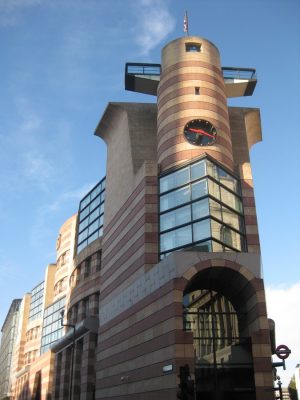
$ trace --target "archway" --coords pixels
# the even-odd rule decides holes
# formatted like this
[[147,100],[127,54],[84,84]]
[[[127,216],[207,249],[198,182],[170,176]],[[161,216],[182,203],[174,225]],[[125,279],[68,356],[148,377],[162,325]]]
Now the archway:
[[246,278],[239,272],[230,268],[218,267],[211,267],[202,270],[193,276],[188,283],[184,291],[183,303],[184,309],[184,329],[193,333],[193,340],[195,356],[195,377],[196,399],[215,400],[256,400],[252,352],[251,333],[249,327],[249,311],[247,307],[249,298],[255,297],[255,290]]

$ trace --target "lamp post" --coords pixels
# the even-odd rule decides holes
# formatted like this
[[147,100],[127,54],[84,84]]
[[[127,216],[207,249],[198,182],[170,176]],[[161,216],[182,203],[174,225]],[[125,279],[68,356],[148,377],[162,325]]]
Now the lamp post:
[[72,396],[73,380],[73,368],[74,362],[75,344],[75,325],[73,324],[65,324],[63,323],[64,317],[64,310],[63,310],[60,312],[61,316],[61,326],[70,327],[73,329],[72,342],[71,364],[71,372],[69,388],[69,400],[72,400]]

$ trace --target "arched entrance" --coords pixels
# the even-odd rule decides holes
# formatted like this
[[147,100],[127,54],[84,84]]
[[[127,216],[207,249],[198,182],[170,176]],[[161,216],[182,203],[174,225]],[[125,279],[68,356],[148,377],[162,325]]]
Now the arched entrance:
[[255,297],[255,292],[248,280],[242,274],[232,269],[221,267],[205,268],[192,277],[185,289],[183,298],[184,314],[184,330],[192,332],[195,357],[195,378],[196,400],[255,400],[256,396],[252,352],[251,330],[249,326],[249,318],[248,299]]

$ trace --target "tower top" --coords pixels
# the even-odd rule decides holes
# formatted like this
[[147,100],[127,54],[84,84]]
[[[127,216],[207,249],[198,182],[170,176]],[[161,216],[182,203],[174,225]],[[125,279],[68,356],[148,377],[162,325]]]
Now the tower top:
[[256,74],[256,70],[252,68],[228,67],[221,67],[220,62],[220,54],[218,48],[210,40],[197,36],[185,36],[173,40],[165,45],[162,49],[163,64],[145,63],[138,63],[130,62],[125,64],[125,89],[127,90],[156,96],[158,85],[160,81],[162,71],[168,67],[186,59],[198,60],[213,65],[222,71],[225,87],[225,91],[227,98],[235,97],[250,96],[253,94],[257,81]]

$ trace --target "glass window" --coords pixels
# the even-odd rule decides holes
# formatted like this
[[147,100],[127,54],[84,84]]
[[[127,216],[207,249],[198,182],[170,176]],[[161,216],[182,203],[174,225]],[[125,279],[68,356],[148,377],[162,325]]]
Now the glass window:
[[97,207],[100,203],[100,196],[98,196],[90,205],[90,211],[94,210],[96,206]]
[[101,184],[98,184],[95,188],[91,193],[90,198],[91,202],[99,193],[100,195],[101,189]]
[[34,288],[33,289],[31,293],[31,300],[29,314],[29,320],[31,321],[40,318],[42,314],[42,307],[44,291],[44,282],[41,283]]
[[79,243],[83,241],[83,240],[87,238],[88,234],[88,229],[86,229],[78,235],[78,241]]
[[60,313],[64,308],[65,301],[65,297],[64,297],[49,306],[45,311],[45,315],[48,315],[48,317],[44,317],[42,335],[41,344],[42,342],[41,354],[48,350],[51,344],[63,335],[63,329],[61,325],[61,317]]
[[241,213],[243,212],[241,200],[235,195],[224,188],[221,187],[221,201],[230,207]]
[[165,251],[191,243],[192,239],[191,225],[188,226],[176,229],[172,231],[161,235],[161,251]]
[[89,195],[83,199],[80,204],[80,210],[82,210],[89,204],[90,200],[90,195]]
[[207,252],[211,252],[212,250],[211,240],[208,240],[203,242],[195,244],[194,246],[189,249],[193,251]]
[[88,234],[91,235],[99,226],[99,220],[97,220],[91,224],[88,229]]
[[160,183],[160,192],[162,193],[164,192],[183,185],[188,182],[189,182],[189,167],[186,167],[166,176],[161,178]]
[[99,220],[99,226],[102,226],[104,221],[104,217],[102,214]]
[[222,221],[222,216],[221,209],[222,209],[221,205],[217,202],[211,199],[209,200],[210,208],[210,215],[218,219],[218,220]]
[[220,199],[220,186],[216,183],[210,179],[208,181],[209,190],[209,194],[213,196],[218,199]]
[[[104,208],[105,188],[105,178],[99,183],[97,184],[85,198],[81,201],[79,209],[79,220],[80,222],[78,230],[77,243],[77,254],[90,243],[101,235],[102,235],[102,229]],[[100,225],[101,229],[99,231],[98,229]]]
[[238,180],[224,170],[220,167],[218,167],[218,175],[220,183],[227,187],[233,191],[239,194],[240,192],[239,188],[239,184]]
[[232,233],[231,229],[226,226],[222,226],[222,235],[221,233],[222,242],[232,247],[233,245],[233,240]]
[[89,206],[86,208],[81,212],[80,211],[80,216],[79,218],[81,222],[84,218],[86,218],[89,213]]
[[223,225],[221,223],[217,222],[214,220],[211,221],[212,237],[217,239],[218,240],[223,242],[222,237],[222,229]]
[[217,252],[233,252],[236,250],[232,250],[234,249],[228,247],[223,244],[221,244],[213,240],[212,243],[213,241],[212,245],[213,243],[212,251]]
[[205,217],[209,215],[209,209],[208,202],[208,198],[206,198],[192,204],[192,210],[193,220],[199,219]]
[[77,253],[78,253],[84,249],[87,245],[87,240],[85,240],[85,241],[78,245],[77,248]]
[[168,213],[161,215],[160,220],[160,230],[163,231],[187,223],[191,221],[191,213],[190,206],[185,206],[177,209]]
[[88,244],[89,244],[95,240],[98,239],[99,235],[99,230],[98,230],[88,238]]
[[[200,251],[241,251],[245,246],[245,237],[238,232],[244,233],[244,220],[242,215],[242,203],[240,197],[239,180],[215,163],[206,158],[201,160],[161,178],[160,183],[161,192],[169,192],[160,196],[160,211],[161,251],[164,252],[164,256],[172,251],[183,247]],[[177,226],[191,224],[187,226],[180,228]],[[185,186],[176,189],[180,184]],[[198,241],[206,241],[200,244],[200,248]],[[215,238],[214,242],[210,237]],[[209,177],[204,178],[207,174]],[[173,230],[168,232],[165,230]]]
[[192,185],[192,198],[193,200],[204,196],[208,194],[207,185],[207,179],[205,179],[193,184]]
[[193,237],[194,241],[197,241],[209,238],[211,236],[210,229],[210,219],[206,219],[202,221],[200,221],[198,222],[193,224]]
[[244,232],[244,227],[243,218],[239,215],[235,213],[226,207],[222,206],[222,212],[223,222],[229,225],[239,231]]
[[190,188],[191,187],[188,186],[181,188],[174,191],[163,196],[161,196],[160,207],[161,211],[165,211],[169,209],[173,208],[189,201],[190,201]]
[[201,44],[199,43],[187,43],[185,44],[186,52],[200,52],[201,50]]
[[206,165],[205,160],[203,160],[199,162],[191,165],[191,180],[193,180],[201,178],[205,176],[206,174]]
[[218,170],[217,165],[213,164],[210,160],[206,160],[207,174],[211,176],[215,179],[218,180]]
[[104,212],[104,204],[103,202],[100,206],[100,214],[103,214]]
[[100,213],[100,208],[98,208],[92,212],[89,217],[89,223],[93,222],[95,219],[99,217]]

